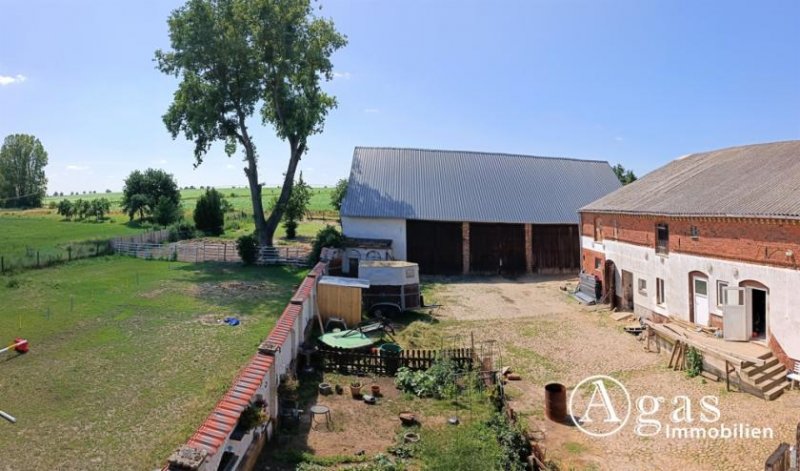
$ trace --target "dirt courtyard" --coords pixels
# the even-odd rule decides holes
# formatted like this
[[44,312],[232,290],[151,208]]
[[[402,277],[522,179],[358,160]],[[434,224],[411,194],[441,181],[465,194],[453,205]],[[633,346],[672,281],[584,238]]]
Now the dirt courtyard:
[[[474,336],[476,345],[485,340],[497,340],[503,363],[522,375],[522,381],[510,382],[508,390],[513,400],[513,407],[526,417],[530,428],[544,432],[547,458],[559,462],[561,469],[647,470],[746,470],[763,469],[764,461],[780,442],[793,442],[800,414],[800,392],[790,391],[771,403],[745,393],[726,391],[725,382],[715,382],[699,377],[688,379],[684,373],[667,369],[668,355],[645,352],[636,337],[623,331],[621,325],[610,318],[610,313],[602,308],[583,306],[569,297],[560,287],[576,285],[578,279],[562,278],[523,277],[513,280],[497,278],[430,279],[422,281],[433,285],[429,297],[442,306],[433,314],[439,322],[425,326],[430,332],[417,335],[429,342],[433,335],[440,342],[462,342]],[[585,434],[575,427],[553,423],[544,419],[544,384],[553,381],[563,383],[570,391],[584,378],[597,374],[609,375],[622,382],[630,393],[634,406],[630,419],[622,430],[610,437],[596,438]],[[633,433],[640,418],[658,419],[665,426],[744,426],[772,429],[773,438],[671,438],[662,433],[647,438]],[[719,420],[709,424],[700,423],[700,399],[704,396],[718,396]],[[635,408],[636,399],[644,395],[664,398],[657,413],[642,418]],[[677,407],[671,403],[676,396],[689,396],[690,408],[686,411],[693,423],[674,424],[672,415]]]

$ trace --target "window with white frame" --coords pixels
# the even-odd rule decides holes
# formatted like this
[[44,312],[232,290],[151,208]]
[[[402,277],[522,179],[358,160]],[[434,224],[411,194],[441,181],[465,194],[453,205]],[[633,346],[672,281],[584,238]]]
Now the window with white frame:
[[727,298],[726,289],[729,285],[727,281],[717,280],[717,306],[723,306],[726,302]]
[[656,303],[659,305],[663,305],[665,302],[665,287],[664,280],[660,278],[656,278]]
[[647,288],[647,283],[645,279],[638,278],[638,291],[642,294],[646,294]]

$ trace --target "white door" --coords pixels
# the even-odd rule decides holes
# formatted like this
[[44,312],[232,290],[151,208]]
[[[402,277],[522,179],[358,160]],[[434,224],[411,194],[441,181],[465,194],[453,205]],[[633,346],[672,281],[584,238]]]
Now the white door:
[[723,332],[725,340],[734,341],[748,341],[750,336],[747,325],[747,311],[745,303],[745,288],[730,287],[724,289],[723,310]]
[[708,291],[708,282],[707,278],[695,277],[693,279],[694,307],[694,323],[706,326],[709,325],[709,314]]

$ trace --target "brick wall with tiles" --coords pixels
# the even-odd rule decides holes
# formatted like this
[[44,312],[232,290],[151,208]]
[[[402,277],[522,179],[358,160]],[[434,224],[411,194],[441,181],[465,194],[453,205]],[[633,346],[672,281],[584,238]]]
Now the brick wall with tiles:
[[669,231],[669,251],[680,253],[754,263],[785,268],[800,269],[800,221],[783,219],[735,218],[666,217],[591,213],[581,213],[581,234],[588,237],[595,237],[595,222],[599,223],[602,240],[613,240],[642,246],[655,247],[656,224],[667,223]]

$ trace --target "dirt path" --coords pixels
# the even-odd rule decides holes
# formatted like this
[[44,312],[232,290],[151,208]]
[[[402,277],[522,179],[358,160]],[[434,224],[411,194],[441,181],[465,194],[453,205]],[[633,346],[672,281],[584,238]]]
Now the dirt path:
[[[527,277],[519,280],[485,279],[436,280],[434,300],[444,305],[435,315],[442,321],[438,328],[446,335],[464,338],[474,335],[476,343],[494,338],[501,347],[502,361],[523,376],[523,381],[509,383],[515,409],[527,416],[531,428],[543,430],[549,458],[559,461],[563,469],[654,470],[740,470],[763,469],[763,462],[781,441],[793,441],[800,414],[800,392],[788,392],[776,401],[769,402],[743,393],[727,392],[724,383],[707,382],[700,378],[688,379],[684,373],[667,370],[667,356],[645,352],[637,338],[624,332],[621,325],[611,319],[608,312],[579,304],[567,296],[561,287],[576,284],[577,280]],[[669,403],[677,396],[688,396],[694,409],[691,413],[696,426],[699,422],[699,401],[702,396],[718,396],[721,416],[716,425],[741,423],[754,427],[771,427],[774,434],[773,439],[701,439],[639,436],[634,433],[638,415],[635,409],[629,423],[617,434],[603,438],[591,437],[572,427],[544,420],[544,385],[554,380],[571,388],[586,377],[598,374],[609,375],[623,382],[634,400],[644,394],[666,398],[659,411],[651,416],[664,424],[672,424],[670,415],[675,408]]]

